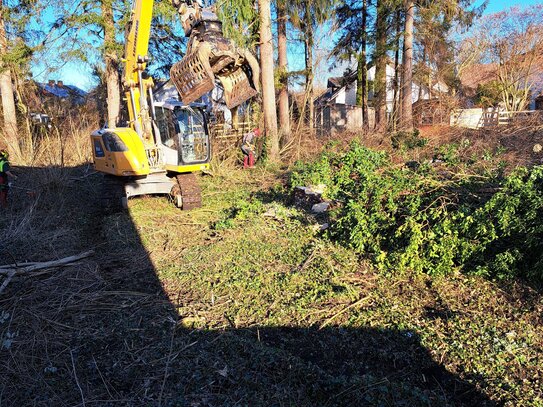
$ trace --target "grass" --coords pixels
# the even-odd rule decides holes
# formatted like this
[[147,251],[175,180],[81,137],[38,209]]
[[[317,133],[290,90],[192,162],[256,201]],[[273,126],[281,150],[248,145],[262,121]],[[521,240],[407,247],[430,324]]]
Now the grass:
[[[300,337],[310,337],[321,328],[344,330],[344,346],[363,347],[356,332],[370,329],[419,338],[420,344],[431,356],[431,361],[480,392],[480,398],[468,403],[447,390],[429,389],[415,383],[421,380],[430,360],[397,349],[398,338],[369,349],[368,357],[387,361],[382,365],[385,370],[398,363],[395,358],[411,358],[414,369],[399,380],[391,373],[382,377],[390,388],[370,392],[368,403],[400,403],[389,394],[402,394],[403,400],[419,405],[498,403],[509,405],[543,405],[540,383],[543,363],[541,342],[542,330],[540,315],[543,308],[539,294],[515,282],[505,287],[476,277],[460,275],[431,279],[424,276],[387,276],[377,273],[349,251],[325,239],[315,231],[316,218],[286,204],[281,189],[279,175],[262,171],[257,173],[235,172],[228,178],[204,178],[204,208],[187,214],[180,214],[157,197],[135,201],[131,205],[131,214],[170,301],[176,305],[183,328],[219,332],[231,329],[237,331],[274,329],[285,327],[301,330]],[[364,374],[340,379],[343,391],[352,384],[357,387]],[[240,359],[248,356],[232,354],[228,360],[228,366],[246,363]],[[280,346],[268,349],[277,360],[285,359]],[[335,361],[338,367],[349,365],[350,357]],[[315,399],[323,405],[335,405],[323,397]],[[260,194],[262,184],[276,192]],[[282,341],[283,334],[277,333],[277,340]],[[249,400],[256,395],[244,395]]]

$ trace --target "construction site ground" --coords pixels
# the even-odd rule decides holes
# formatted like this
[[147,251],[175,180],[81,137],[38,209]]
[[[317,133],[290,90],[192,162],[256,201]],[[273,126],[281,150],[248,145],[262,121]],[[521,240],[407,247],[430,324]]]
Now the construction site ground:
[[[266,165],[247,172],[237,168],[200,178],[203,194],[203,207],[182,213],[162,196],[131,199],[128,212],[104,213],[99,203],[102,178],[88,164],[71,168],[17,167],[19,189],[14,189],[10,209],[2,212],[0,264],[54,260],[93,249],[94,254],[74,265],[15,277],[0,296],[0,406],[359,406],[363,405],[404,406],[543,406],[542,298],[539,290],[520,281],[494,282],[460,273],[438,278],[377,272],[367,262],[321,235],[316,217],[292,205],[285,184],[286,169]],[[539,157],[532,149],[542,139],[536,130],[522,134],[523,144],[511,135],[478,133],[470,142],[475,152],[504,146],[502,157],[511,163],[538,164]],[[430,147],[444,142],[441,129],[425,129],[422,134],[430,142],[418,159],[431,156]],[[368,145],[390,149],[387,140],[367,137]],[[455,134],[445,141],[460,143],[467,134]],[[408,158],[398,153],[397,161]]]

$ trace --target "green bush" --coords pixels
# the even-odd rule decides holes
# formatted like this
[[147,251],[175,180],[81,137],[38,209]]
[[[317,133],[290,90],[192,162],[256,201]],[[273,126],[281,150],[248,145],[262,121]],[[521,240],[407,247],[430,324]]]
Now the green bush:
[[421,137],[418,128],[410,132],[404,131],[400,131],[395,133],[391,136],[391,140],[393,148],[403,150],[410,150],[423,147],[428,144],[428,139]]
[[291,175],[291,185],[327,184],[326,196],[339,202],[339,208],[332,213],[333,222],[328,236],[341,242],[361,255],[369,257],[379,269],[389,272],[416,271],[434,275],[447,273],[458,268],[477,272],[491,277],[506,278],[518,275],[543,280],[542,246],[543,228],[543,197],[542,193],[543,167],[537,167],[530,171],[524,168],[499,181],[494,196],[478,192],[488,186],[479,177],[447,179],[429,165],[422,165],[416,171],[392,166],[385,153],[372,151],[355,142],[346,153],[327,153],[316,159],[314,163],[297,165]]

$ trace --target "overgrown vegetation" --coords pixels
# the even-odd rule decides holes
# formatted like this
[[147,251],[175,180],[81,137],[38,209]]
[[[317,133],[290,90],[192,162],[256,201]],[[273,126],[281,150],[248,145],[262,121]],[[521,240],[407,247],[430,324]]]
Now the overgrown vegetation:
[[458,156],[445,147],[441,147],[440,159],[403,166],[393,166],[385,153],[370,150],[355,142],[347,153],[325,153],[312,163],[298,164],[291,176],[291,186],[325,184],[327,188],[324,196],[339,203],[333,214],[334,221],[329,231],[329,237],[338,240],[361,255],[370,257],[377,267],[390,273],[398,273],[411,271],[442,275],[458,269],[498,278],[524,277],[539,283],[543,280],[541,257],[542,247],[543,219],[539,215],[543,207],[543,167],[518,168],[505,178],[499,169],[469,174],[460,173]]
[[[225,404],[234,402],[232,393],[254,405],[269,405],[261,396],[280,403],[304,406],[356,405],[361,402],[370,405],[491,405],[495,402],[510,405],[538,405],[541,395],[537,382],[540,375],[541,343],[537,336],[541,329],[536,314],[541,307],[537,294],[511,280],[510,286],[498,286],[480,277],[451,273],[443,277],[412,273],[378,272],[353,251],[320,234],[316,218],[304,211],[290,206],[287,192],[275,174],[263,169],[249,175],[233,171],[228,176],[205,180],[205,208],[182,220],[173,208],[160,204],[160,213],[150,210],[162,202],[157,199],[136,201],[130,210],[170,301],[177,302],[182,327],[216,333],[225,330],[233,335],[205,354],[212,358],[221,355],[219,366],[228,365],[228,383],[221,383],[211,400]],[[375,181],[383,177],[388,156],[356,145],[342,157],[351,168],[358,167],[360,175]],[[347,177],[341,187],[331,182],[326,194],[345,201],[359,180]],[[340,169],[329,164],[324,153],[315,165],[320,172],[311,182],[332,180]],[[410,181],[423,176],[399,168],[390,171],[405,172],[402,186],[410,188]],[[240,369],[248,370],[259,391],[259,396],[248,388]],[[260,367],[257,372],[243,361],[247,351]],[[159,233],[152,232],[157,221],[170,225]],[[188,241],[179,237],[180,230],[197,237]],[[299,384],[308,374],[312,379],[312,386]],[[383,181],[378,187],[384,190],[387,185]],[[303,175],[316,175],[307,170]],[[479,393],[469,386],[481,388]],[[245,349],[237,355],[235,349]]]
[[[9,216],[16,220],[28,216],[29,223],[7,240],[10,253],[20,261],[43,261],[94,248],[95,256],[71,267],[17,279],[0,298],[0,368],[4,402],[16,405],[86,404],[119,405],[252,405],[341,406],[350,405],[476,405],[541,406],[542,327],[540,317],[543,310],[539,293],[515,281],[499,285],[477,276],[455,273],[442,277],[411,273],[381,273],[349,248],[321,235],[316,217],[290,205],[283,173],[262,166],[248,173],[231,167],[213,177],[201,177],[204,207],[190,212],[181,212],[162,197],[131,199],[129,212],[103,216],[96,207],[100,177],[80,168],[18,168],[22,183],[35,186],[40,195],[34,202],[23,190],[15,190]],[[369,166],[368,177],[382,174],[388,155],[358,147],[359,167]],[[447,147],[436,153],[450,170],[458,165],[457,148]],[[322,158],[321,173],[334,177],[337,170]],[[398,166],[392,169],[415,179],[424,175]],[[335,143],[333,156],[340,156],[341,145]],[[326,193],[341,196],[340,188]],[[62,180],[61,185],[51,184],[52,179]],[[485,176],[500,180],[499,174]]]

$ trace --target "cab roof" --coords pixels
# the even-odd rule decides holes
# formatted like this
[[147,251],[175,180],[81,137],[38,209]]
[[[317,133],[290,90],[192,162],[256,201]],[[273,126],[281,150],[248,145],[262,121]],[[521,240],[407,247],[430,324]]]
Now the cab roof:
[[189,106],[193,108],[205,108],[206,106],[205,104],[201,103],[191,103],[187,106],[188,105],[184,104],[178,100],[174,99],[167,99],[166,101],[154,102],[155,107],[162,107],[167,109],[172,110],[176,108],[185,108]]

